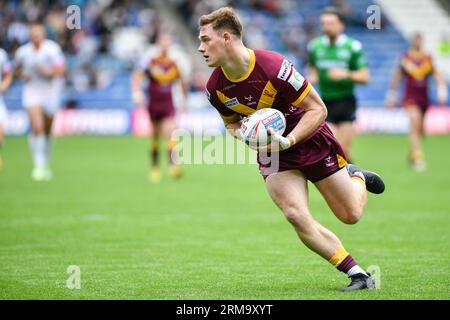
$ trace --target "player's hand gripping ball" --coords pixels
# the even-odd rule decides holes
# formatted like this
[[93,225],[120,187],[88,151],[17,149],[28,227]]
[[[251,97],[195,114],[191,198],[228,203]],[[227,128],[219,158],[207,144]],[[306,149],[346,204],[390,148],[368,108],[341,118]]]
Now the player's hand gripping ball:
[[268,129],[271,128],[276,134],[282,135],[286,128],[286,120],[282,112],[276,109],[270,108],[263,108],[253,113],[246,118],[244,120],[241,125],[240,132],[241,136],[247,144],[258,146],[264,146],[270,144],[272,135],[268,134]]

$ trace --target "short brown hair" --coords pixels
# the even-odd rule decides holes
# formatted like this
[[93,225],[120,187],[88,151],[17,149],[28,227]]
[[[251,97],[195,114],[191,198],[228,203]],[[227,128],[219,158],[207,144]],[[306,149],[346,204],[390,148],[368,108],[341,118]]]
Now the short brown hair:
[[219,9],[218,9],[209,14],[201,16],[199,20],[199,26],[202,27],[206,25],[212,24],[212,28],[217,31],[218,30],[225,30],[241,38],[243,28],[238,16],[235,12],[232,7],[224,7]]
[[327,6],[329,7],[325,7],[325,8],[321,13],[321,15],[329,14],[334,15],[337,17],[340,22],[345,23],[345,18],[341,11],[337,9],[338,8],[331,6]]

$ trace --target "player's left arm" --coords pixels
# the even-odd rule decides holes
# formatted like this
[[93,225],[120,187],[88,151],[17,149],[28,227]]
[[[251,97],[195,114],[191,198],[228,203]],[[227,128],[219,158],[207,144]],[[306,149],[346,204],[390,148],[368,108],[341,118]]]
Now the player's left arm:
[[363,50],[360,42],[355,40],[352,46],[352,54],[350,64],[350,68],[348,77],[350,81],[360,84],[367,84],[370,80],[370,74],[368,66],[368,63]]
[[288,135],[288,137],[292,137],[293,143],[292,145],[301,141],[312,134],[325,120],[327,116],[328,112],[326,107],[319,95],[313,87],[309,83],[310,89],[301,102],[295,106],[302,108],[305,112],[303,116],[298,123],[294,128]]
[[66,72],[66,64],[65,57],[60,47],[54,47],[51,52],[52,62],[50,68],[40,68],[39,71],[40,74],[45,77],[50,78],[65,76]]
[[2,82],[1,80],[0,87],[0,93],[3,93],[7,91],[11,84],[13,80],[13,73],[12,71],[3,75]]
[[435,68],[433,68],[433,75],[436,82],[437,88],[437,94],[438,102],[443,105],[447,104],[448,96],[448,91],[446,82],[444,77],[442,73],[439,69]]
[[353,71],[349,71],[349,80],[350,80],[355,83],[362,84],[367,84],[370,80],[370,73],[368,68],[366,67],[361,69]]
[[299,103],[292,105],[302,108],[305,112],[303,116],[291,132],[285,137],[275,133],[272,129],[267,130],[272,136],[274,141],[278,143],[281,150],[287,149],[298,143],[316,131],[325,120],[328,113],[326,106],[311,84],[308,84],[304,92],[304,96]]
[[281,94],[285,97],[285,101],[290,105],[298,108],[302,108],[305,112],[292,131],[285,137],[276,133],[270,129],[268,131],[272,136],[272,143],[267,146],[264,150],[285,150],[293,146],[312,134],[325,120],[327,116],[327,109],[323,101],[310,83],[291,65],[291,69],[290,76],[286,78],[281,78],[273,79],[273,82],[279,90],[279,94]]
[[366,67],[367,68],[362,68],[357,70],[339,69],[338,68],[332,69],[329,70],[329,77],[335,80],[349,80],[355,83],[362,84],[367,84],[370,80],[370,73],[368,68]]

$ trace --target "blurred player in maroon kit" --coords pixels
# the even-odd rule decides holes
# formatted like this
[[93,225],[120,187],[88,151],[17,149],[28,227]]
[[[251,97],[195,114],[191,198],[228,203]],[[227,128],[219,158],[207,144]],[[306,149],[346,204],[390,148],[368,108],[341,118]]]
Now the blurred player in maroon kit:
[[[157,36],[156,45],[143,55],[137,70],[133,74],[131,83],[133,99],[136,105],[147,105],[153,131],[150,144],[151,170],[148,178],[153,182],[158,182],[161,178],[161,172],[159,166],[159,155],[160,141],[163,136],[166,140],[169,162],[169,174],[174,178],[180,177],[182,173],[181,167],[174,163],[176,162],[174,148],[177,143],[171,136],[176,126],[175,119],[176,108],[174,98],[174,86],[181,82],[182,92],[182,109],[185,109],[186,98],[188,90],[188,83],[189,63],[181,50],[175,48],[172,42],[172,36],[168,33],[161,33]],[[141,87],[142,82],[146,77],[149,81],[148,92],[148,101],[146,104],[146,96]]]
[[[337,236],[314,220],[308,208],[308,180],[315,184],[338,219],[348,224],[354,224],[361,218],[367,198],[367,190],[376,193],[382,193],[385,185],[378,175],[352,165],[348,165],[341,147],[324,121],[327,115],[326,107],[316,91],[288,60],[274,52],[246,48],[242,41],[242,26],[238,17],[231,8],[222,8],[200,18],[199,25],[200,51],[209,67],[215,67],[207,86],[207,97],[220,114],[229,133],[239,140],[243,140],[240,134],[240,127],[243,118],[262,108],[274,108],[283,112],[286,118],[287,126],[284,136],[271,132],[273,142],[268,146],[250,146],[257,149],[260,172],[264,179],[271,198],[283,212],[287,220],[292,224],[300,239],[305,245],[351,278],[351,284],[342,291],[348,291],[366,289],[375,287],[373,281],[344,248]],[[278,163],[274,166],[268,166],[262,161],[265,154]]]
[[410,132],[409,136],[410,142],[408,159],[414,169],[420,171],[425,169],[426,165],[422,148],[422,138],[424,134],[424,120],[425,114],[429,106],[429,98],[428,94],[429,82],[430,77],[434,75],[437,85],[438,102],[441,104],[447,104],[448,93],[445,81],[439,70],[433,64],[431,56],[423,49],[423,39],[421,34],[415,34],[412,39],[411,47],[407,52],[402,55],[399,67],[395,71],[390,86],[386,101],[387,107],[394,107],[397,102],[397,90],[400,82],[404,77],[405,81],[405,91],[401,104],[409,114],[410,122]]

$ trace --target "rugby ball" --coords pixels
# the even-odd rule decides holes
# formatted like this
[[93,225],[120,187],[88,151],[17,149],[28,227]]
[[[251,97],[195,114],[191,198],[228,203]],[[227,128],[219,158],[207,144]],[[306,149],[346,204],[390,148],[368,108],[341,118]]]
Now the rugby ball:
[[241,135],[244,139],[247,144],[258,145],[263,146],[269,144],[271,141],[271,136],[267,133],[267,129],[272,128],[276,133],[283,134],[286,128],[286,120],[282,112],[276,109],[270,108],[263,108],[253,113],[243,120],[240,129]]

